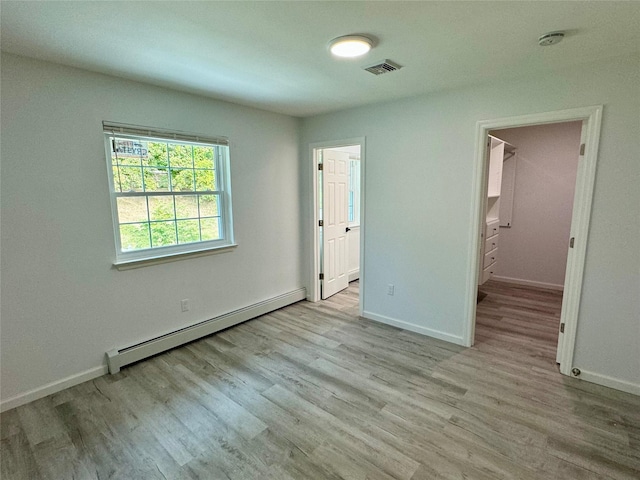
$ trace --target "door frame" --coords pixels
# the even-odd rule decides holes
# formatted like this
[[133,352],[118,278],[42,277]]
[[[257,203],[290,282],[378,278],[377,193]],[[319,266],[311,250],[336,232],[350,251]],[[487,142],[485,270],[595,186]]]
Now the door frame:
[[365,137],[355,137],[346,139],[313,143],[309,143],[309,155],[311,167],[311,208],[310,217],[312,221],[308,228],[311,233],[312,252],[311,259],[309,285],[307,300],[313,302],[321,301],[319,274],[320,270],[319,217],[318,213],[319,207],[318,166],[317,151],[319,150],[356,145],[360,145],[360,267],[360,277],[359,314],[363,314],[365,271],[364,258],[366,205],[365,198],[365,176],[366,164],[365,160],[366,152],[365,145],[366,141]]
[[560,322],[565,324],[560,347],[560,373],[571,376],[573,361],[586,254],[595,180],[603,105],[586,107],[478,121],[476,125],[476,142],[472,192],[473,203],[471,215],[473,226],[469,241],[469,255],[470,261],[467,276],[466,314],[467,322],[463,338],[464,345],[470,347],[474,344],[478,279],[482,259],[480,252],[481,232],[484,228],[483,210],[486,201],[487,181],[486,174],[488,163],[485,140],[490,130],[575,121],[583,121],[582,133],[584,137],[585,151],[578,165],[570,234],[575,240],[575,247],[568,250],[561,318]]

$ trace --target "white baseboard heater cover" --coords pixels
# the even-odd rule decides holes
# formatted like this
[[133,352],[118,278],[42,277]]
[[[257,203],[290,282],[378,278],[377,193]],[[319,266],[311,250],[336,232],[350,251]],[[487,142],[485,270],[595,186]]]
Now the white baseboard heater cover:
[[306,288],[302,288],[234,311],[181,329],[132,346],[121,349],[114,349],[106,353],[109,371],[112,374],[119,372],[122,367],[174,348],[262,315],[305,299],[306,295]]

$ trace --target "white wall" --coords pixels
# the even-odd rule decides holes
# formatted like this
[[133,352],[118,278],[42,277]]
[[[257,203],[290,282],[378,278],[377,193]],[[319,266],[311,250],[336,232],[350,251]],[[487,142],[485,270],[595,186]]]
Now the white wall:
[[[202,320],[302,287],[300,221],[299,119],[24,58],[3,54],[1,103],[2,123],[2,230],[1,367],[3,401],[82,372],[94,373],[104,367],[106,350],[133,344]],[[113,270],[114,243],[101,122],[105,120],[229,137],[230,143],[235,237],[239,247],[231,252],[124,271]],[[191,299],[191,311],[181,314],[179,302],[184,298]]]
[[[390,321],[454,341],[461,341],[466,324],[465,299],[470,263],[473,199],[472,192],[476,121],[600,104],[604,104],[602,131],[575,355],[574,366],[593,373],[601,380],[605,376],[640,387],[640,215],[639,161],[640,141],[640,58],[636,55],[542,76],[446,92],[358,108],[303,120],[303,153],[310,143],[359,136],[366,136],[365,239],[363,292],[365,316]],[[305,158],[308,194],[311,184],[310,160]],[[386,295],[386,284],[395,283],[395,296]],[[306,232],[310,232],[309,208],[305,212]],[[308,237],[304,245],[312,245]]]
[[516,156],[517,164],[515,182],[512,220],[510,228],[500,227],[499,260],[495,279],[504,278],[535,283],[544,286],[562,287],[564,283],[571,224],[573,201],[578,163],[582,122],[569,122],[557,124],[532,126],[494,131],[494,135],[517,147]]

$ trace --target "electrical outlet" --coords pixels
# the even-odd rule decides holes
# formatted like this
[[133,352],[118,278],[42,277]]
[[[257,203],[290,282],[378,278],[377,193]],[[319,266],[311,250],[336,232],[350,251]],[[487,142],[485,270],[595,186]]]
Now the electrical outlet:
[[388,288],[387,293],[388,295],[393,296],[395,292],[395,286],[392,284],[388,284]]
[[182,312],[185,312],[189,311],[190,305],[189,299],[182,299],[180,303]]

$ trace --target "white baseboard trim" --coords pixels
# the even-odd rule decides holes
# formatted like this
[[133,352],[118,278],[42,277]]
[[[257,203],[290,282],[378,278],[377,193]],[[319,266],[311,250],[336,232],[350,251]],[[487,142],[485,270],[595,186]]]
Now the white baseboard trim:
[[302,300],[306,299],[306,288],[300,288],[295,290],[222,315],[148,340],[132,346],[119,349],[112,349],[106,353],[109,372],[113,374],[119,372],[121,367],[136,362],[214,333]]
[[360,274],[359,270],[354,270],[356,271],[349,272],[348,281],[351,282],[356,280],[359,279]]
[[509,277],[505,277],[496,275],[492,275],[492,279],[503,282],[513,284],[519,285],[530,286],[541,288],[563,291],[564,289],[564,285],[555,284],[522,279],[518,279]]
[[4,412],[63,390],[96,378],[108,373],[107,365],[102,365],[67,377],[15,396],[7,399],[0,402],[0,412]]
[[364,318],[417,333],[455,344],[464,346],[463,337],[453,335],[440,331],[417,325],[404,321],[366,311],[364,311],[362,315]]
[[636,384],[605,375],[580,369],[581,371],[580,376],[575,378],[618,390],[640,396],[640,384]]

